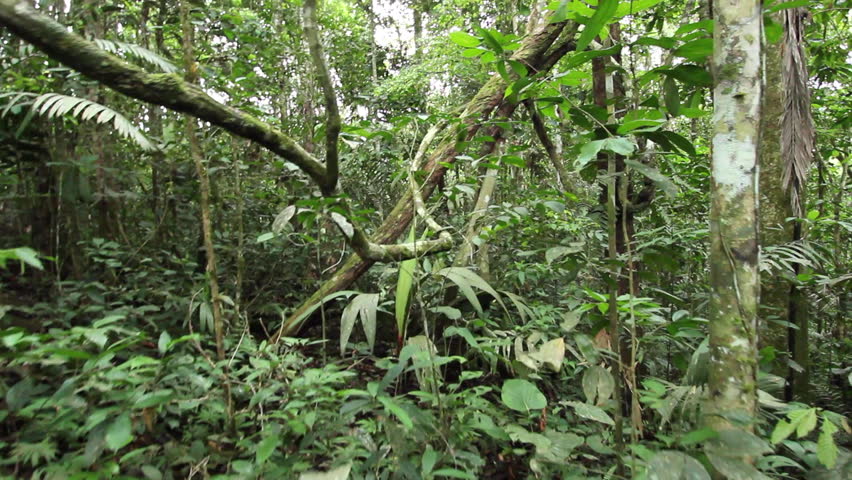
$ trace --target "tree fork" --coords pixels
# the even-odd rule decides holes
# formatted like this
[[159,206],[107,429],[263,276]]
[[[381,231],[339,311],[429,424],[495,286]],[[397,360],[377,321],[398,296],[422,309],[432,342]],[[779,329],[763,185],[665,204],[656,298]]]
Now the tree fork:
[[[542,25],[533,33],[526,37],[513,58],[525,64],[531,72],[547,71],[574,47],[574,37],[578,28],[577,24],[554,23]],[[353,253],[348,258],[332,277],[327,280],[306,300],[286,318],[271,341],[276,342],[283,336],[297,335],[307,314],[328,295],[347,288],[375,264],[376,260],[364,259]],[[467,130],[465,137],[468,141],[475,136],[484,122],[496,109],[507,117],[513,113],[516,106],[505,101],[503,96],[509,81],[495,74],[477,93],[464,110],[463,116]],[[371,240],[376,243],[392,242],[406,231],[415,213],[413,197],[408,189],[374,234]],[[420,171],[429,172],[422,184],[420,192],[423,199],[428,199],[445,175],[448,165],[453,163],[457,154],[455,140],[451,139],[441,143]],[[494,126],[494,134],[499,133],[499,127]]]

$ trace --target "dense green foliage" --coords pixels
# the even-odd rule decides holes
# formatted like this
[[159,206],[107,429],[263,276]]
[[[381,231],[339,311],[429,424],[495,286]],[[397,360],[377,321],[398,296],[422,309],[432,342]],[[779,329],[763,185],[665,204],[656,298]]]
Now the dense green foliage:
[[[220,127],[124,96],[52,59],[5,29],[0,30],[0,266],[0,475],[10,478],[302,478],[306,479],[575,478],[709,479],[712,471],[734,478],[851,478],[852,248],[850,8],[851,2],[766,2],[766,39],[780,39],[784,27],[771,19],[773,10],[808,7],[805,44],[817,141],[800,217],[786,219],[801,235],[785,243],[760,245],[760,270],[795,287],[810,349],[805,366],[776,345],[760,343],[759,418],[728,418],[754,430],[735,437],[706,428],[700,414],[707,387],[710,278],[708,273],[713,22],[705,1],[325,0],[319,4],[320,37],[341,114],[339,191],[325,197],[300,169],[252,141],[229,135]],[[190,0],[194,55],[203,91],[285,133],[318,159],[326,156],[327,102],[303,30],[300,0]],[[113,54],[152,73],[184,72],[185,38],[178,1],[39,1],[38,9]],[[299,328],[278,339],[277,333],[305,299],[344,270],[355,222],[373,235],[412,187],[428,185],[429,173],[412,164],[420,148],[432,156],[443,144],[455,149],[446,172],[398,243],[438,238],[434,221],[455,240],[455,249],[397,262],[380,262],[299,316]],[[208,178],[225,355],[217,354],[216,322],[199,205],[202,193],[186,122],[193,122]],[[535,71],[512,57],[536,26],[563,23],[570,45],[550,70]],[[488,118],[468,119],[463,108],[491,79],[505,81],[504,99]],[[807,368],[807,398],[784,383]],[[762,329],[776,324],[793,336],[798,327],[761,312]],[[607,211],[607,183],[614,185],[616,216]],[[465,128],[478,121],[482,128],[468,139]],[[433,127],[435,141],[420,145]]]

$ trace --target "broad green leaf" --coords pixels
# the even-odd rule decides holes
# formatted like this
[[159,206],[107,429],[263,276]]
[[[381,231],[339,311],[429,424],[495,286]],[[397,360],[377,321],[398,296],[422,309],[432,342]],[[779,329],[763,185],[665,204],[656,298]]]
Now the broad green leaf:
[[673,52],[674,55],[685,58],[695,62],[702,62],[713,53],[713,38],[700,38],[686,43],[677,48]]
[[18,260],[39,270],[43,270],[44,268],[41,262],[38,257],[38,253],[34,250],[28,247],[21,247],[13,249],[14,255]]
[[766,8],[765,13],[771,13],[785,9],[803,7],[809,6],[811,2],[808,0],[792,0],[794,1],[781,2],[770,6]]
[[668,75],[663,83],[664,101],[667,109],[671,115],[676,116],[679,114],[680,106],[680,98],[677,84],[674,78]]
[[410,416],[402,407],[389,397],[385,396],[380,396],[378,399],[388,411],[396,417],[403,425],[409,429],[413,428],[413,423]]
[[560,337],[546,342],[535,352],[532,352],[528,355],[537,362],[546,366],[553,372],[559,372],[563,362],[565,354],[565,346],[564,339]]
[[625,164],[629,166],[632,169],[640,173],[654,182],[654,184],[664,192],[670,199],[678,195],[678,187],[667,177],[661,173],[655,168],[637,161],[629,159],[625,159]]
[[620,137],[613,137],[605,139],[602,148],[621,155],[629,155],[633,153],[636,147],[635,143],[626,137],[618,136]]
[[654,131],[659,129],[665,124],[665,120],[661,119],[639,119],[635,120],[626,121],[617,128],[617,134],[624,135],[637,130],[644,131]]
[[165,389],[145,394],[138,399],[134,404],[134,408],[149,408],[169,402],[174,396],[174,392],[169,389]]
[[817,422],[817,413],[815,408],[811,408],[806,410],[804,415],[796,422],[797,426],[796,431],[798,439],[807,436],[816,426]]
[[583,391],[586,396],[588,404],[596,405],[600,405],[610,398],[614,391],[615,385],[613,375],[607,370],[599,365],[595,365],[585,371],[582,381],[582,385]]
[[663,37],[659,38],[643,36],[636,40],[635,44],[640,45],[646,45],[657,46],[666,49],[672,49],[677,42],[675,38],[669,37]]
[[621,45],[615,45],[606,49],[598,50],[584,51],[576,53],[564,61],[565,68],[570,70],[578,67],[595,58],[603,56],[611,56],[621,52]]
[[573,433],[568,433],[558,432],[549,429],[545,431],[544,435],[550,442],[549,446],[536,446],[536,457],[544,461],[554,463],[563,463],[568,461],[573,450],[580,446],[584,443],[584,438]]
[[451,32],[449,35],[450,40],[458,45],[463,47],[470,48],[476,47],[480,45],[481,41],[480,39],[465,32],[458,31],[456,32]]
[[583,145],[580,150],[580,153],[576,161],[576,169],[579,170],[583,169],[588,163],[595,159],[597,155],[602,149],[604,144],[604,140],[594,140]]
[[596,364],[599,358],[599,354],[591,338],[585,334],[576,334],[574,337],[575,342],[587,362],[591,364]]
[[610,416],[601,408],[591,405],[574,401],[567,402],[569,406],[573,407],[577,415],[581,417],[609,425],[614,425],[614,422]]
[[570,311],[566,312],[562,315],[562,322],[560,323],[560,327],[564,333],[568,333],[572,331],[579,323],[581,319],[581,312]]
[[770,478],[759,471],[752,464],[746,463],[739,457],[723,455],[711,450],[707,450],[706,452],[712,466],[728,480],[771,480]]
[[711,480],[710,476],[702,464],[694,458],[684,453],[676,451],[661,451],[651,459],[647,467],[647,476],[648,480]]
[[702,20],[697,22],[689,23],[682,25],[675,31],[675,37],[682,38],[688,34],[696,31],[703,30],[707,33],[712,35],[714,27],[713,20]]
[[561,257],[568,254],[580,252],[582,251],[582,247],[570,246],[556,246],[548,249],[545,253],[545,259],[548,264]]
[[528,412],[531,410],[539,410],[547,407],[547,401],[545,397],[535,385],[527,380],[519,379],[511,379],[504,382],[501,391],[501,401],[508,407],[514,410],[522,412]]
[[133,439],[132,427],[132,423],[129,412],[124,412],[117,417],[109,426],[106,432],[105,441],[107,447],[114,451],[118,450],[130,443]]
[[258,236],[256,240],[257,243],[263,243],[272,239],[275,237],[275,233],[271,232],[267,232]]
[[618,9],[619,0],[599,0],[596,10],[585,26],[577,42],[576,51],[580,52],[584,51],[605,26],[613,19]]
[[479,348],[478,342],[470,331],[470,330],[464,327],[458,327],[452,326],[445,329],[444,333],[444,337],[448,337],[454,335],[458,335],[462,337],[472,348]]
[[670,69],[656,69],[667,76],[673,77],[685,84],[697,86],[712,86],[713,82],[712,77],[705,67],[693,64],[683,64]]
[[272,434],[265,437],[257,446],[255,453],[255,461],[257,465],[263,465],[273,453],[280,443],[281,437],[277,434]]
[[439,457],[439,455],[431,446],[427,445],[426,449],[423,454],[421,458],[421,475],[426,478],[432,471]]

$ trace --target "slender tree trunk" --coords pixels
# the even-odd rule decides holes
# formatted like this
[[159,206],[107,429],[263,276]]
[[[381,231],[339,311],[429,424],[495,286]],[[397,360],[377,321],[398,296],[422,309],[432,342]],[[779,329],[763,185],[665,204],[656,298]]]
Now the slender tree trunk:
[[[766,85],[763,93],[761,123],[759,187],[760,197],[760,240],[762,248],[789,243],[793,238],[793,225],[786,220],[793,215],[790,200],[782,181],[785,160],[781,151],[781,125],[784,112],[784,96],[782,78],[782,49],[780,41],[769,45],[765,50],[765,73]],[[791,284],[778,272],[768,272],[761,277],[760,347],[774,347],[780,360],[774,364],[773,372],[784,377],[788,374],[785,358],[789,358],[787,323],[790,319],[788,307]],[[780,22],[780,14],[772,17]]]
[[[186,133],[190,148],[190,152],[199,178],[200,202],[203,244],[206,258],[206,273],[209,284],[218,360],[225,360],[224,339],[224,326],[216,267],[216,257],[213,239],[213,230],[210,205],[210,184],[207,169],[204,163],[203,153],[197,136],[195,119],[188,117],[186,121]],[[182,0],[180,5],[183,34],[184,59],[186,70],[186,79],[191,83],[198,83],[197,65],[194,58],[192,38],[193,32],[189,17],[190,14],[188,0]]]
[[[752,425],[736,425],[729,420],[733,414],[753,418],[756,413],[757,389],[757,311],[760,287],[758,268],[758,171],[758,142],[760,130],[762,11],[761,3],[755,0],[713,0],[715,16],[713,67],[715,77],[713,126],[710,231],[710,282],[711,288],[709,328],[710,332],[710,358],[707,401],[703,411],[706,424],[718,431],[742,429],[752,430]],[[749,462],[749,458],[742,456],[739,460]]]

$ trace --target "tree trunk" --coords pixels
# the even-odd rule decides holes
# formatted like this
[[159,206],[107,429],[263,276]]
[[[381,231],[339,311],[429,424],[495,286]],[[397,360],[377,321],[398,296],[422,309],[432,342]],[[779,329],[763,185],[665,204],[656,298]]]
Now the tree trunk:
[[[792,216],[791,202],[782,182],[784,163],[781,151],[781,123],[784,110],[784,96],[782,80],[782,56],[780,41],[767,46],[765,53],[765,72],[766,86],[763,93],[761,123],[759,184],[760,200],[760,241],[762,247],[786,244],[793,239],[793,226],[785,220]],[[786,324],[789,320],[788,304],[791,285],[779,272],[768,272],[761,277],[760,347],[773,347],[780,359],[789,358],[788,343],[788,329]],[[772,372],[787,377],[786,360],[774,363]],[[772,17],[777,20],[781,17],[776,14]]]
[[[709,329],[710,358],[707,401],[703,412],[706,424],[718,431],[743,429],[752,430],[752,425],[736,425],[729,420],[733,414],[753,418],[756,412],[757,390],[757,311],[760,289],[758,267],[758,171],[758,143],[760,127],[762,12],[761,3],[754,0],[715,0],[713,7],[715,16],[713,67],[715,79],[713,128],[710,230],[710,283],[711,287]],[[750,462],[749,458],[740,456],[739,461]]]

